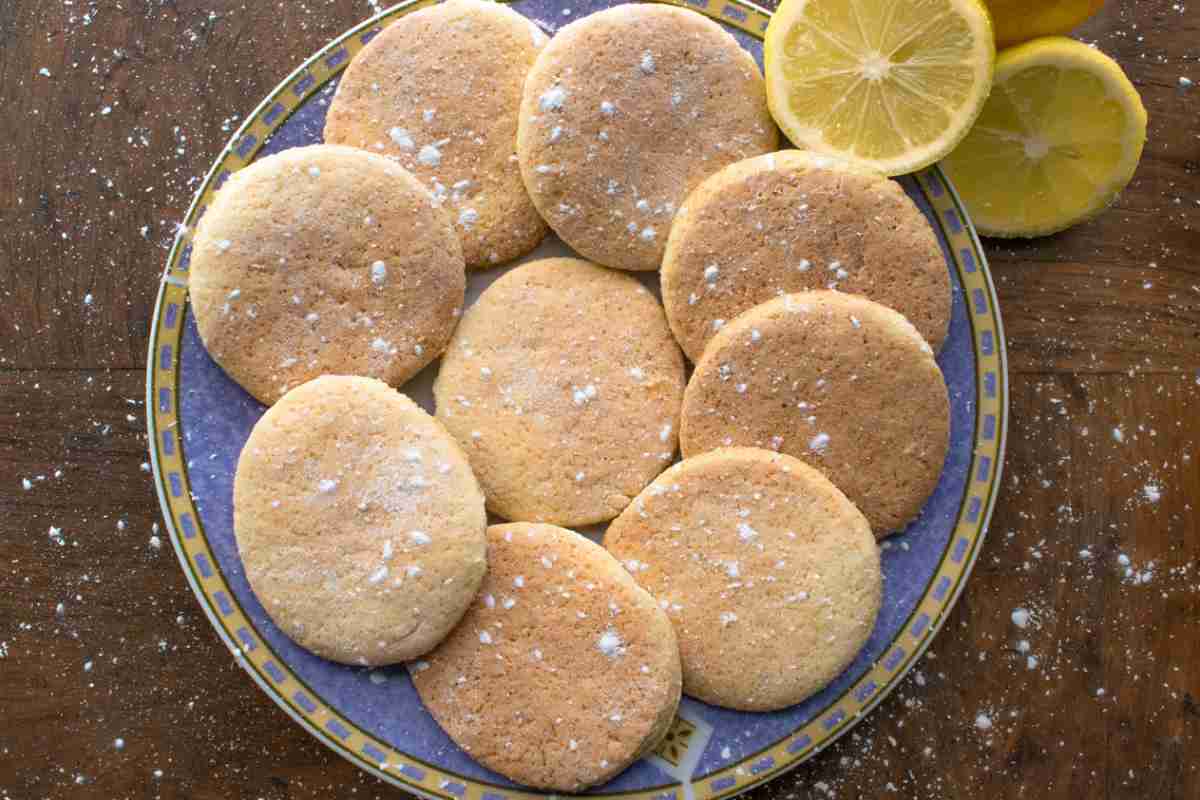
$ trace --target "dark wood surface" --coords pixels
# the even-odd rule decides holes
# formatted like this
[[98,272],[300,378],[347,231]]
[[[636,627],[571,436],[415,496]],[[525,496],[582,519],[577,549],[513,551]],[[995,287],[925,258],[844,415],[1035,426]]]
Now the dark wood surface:
[[[167,249],[197,182],[245,113],[305,56],[373,10],[363,0],[153,0],[0,1],[0,798],[389,798],[403,796],[323,749],[261,694],[223,647],[196,606],[169,546],[150,546],[159,512],[145,463],[143,371],[153,296]],[[1011,431],[1004,487],[983,555],[965,594],[925,661],[873,715],[827,753],[751,795],[764,798],[1200,798],[1200,532],[1194,508],[1200,501],[1200,123],[1200,92],[1179,89],[1180,75],[1200,80],[1200,6],[1171,0],[1112,0],[1081,33],[1124,64],[1150,111],[1150,140],[1136,179],[1109,214],[1067,233],[1026,243],[987,242],[1004,314],[1012,371]],[[1020,631],[1010,617],[1018,607],[1033,611],[1032,624]],[[50,525],[62,529],[61,547],[48,536]]]

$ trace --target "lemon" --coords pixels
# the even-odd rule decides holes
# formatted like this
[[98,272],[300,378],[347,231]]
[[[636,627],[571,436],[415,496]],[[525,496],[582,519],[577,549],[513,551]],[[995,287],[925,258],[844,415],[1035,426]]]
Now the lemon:
[[1059,231],[1092,217],[1109,205],[1132,178],[1146,139],[1147,116],[1138,93],[1117,63],[1097,50],[1065,37],[1044,37],[1002,52],[997,61],[993,92],[973,129],[943,164],[981,233],[995,236],[1030,237]]
[[1042,36],[1068,33],[1099,10],[1103,5],[1104,0],[985,0],[992,17],[997,46],[1002,48]]
[[765,74],[769,107],[778,125],[795,145],[863,163],[891,176],[916,171],[942,158],[966,134],[988,95],[994,62],[994,41],[987,10],[976,0],[784,0],[769,22],[765,40]]

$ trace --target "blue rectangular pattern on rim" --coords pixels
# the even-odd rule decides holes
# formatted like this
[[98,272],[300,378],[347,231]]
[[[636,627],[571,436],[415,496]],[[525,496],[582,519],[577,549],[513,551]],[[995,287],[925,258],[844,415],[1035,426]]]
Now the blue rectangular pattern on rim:
[[727,3],[722,10],[722,16],[742,22],[745,22],[748,16],[746,12]]
[[279,667],[273,660],[269,660],[263,663],[264,669],[272,679],[277,683],[281,683],[286,680],[286,676]]
[[982,289],[977,288],[972,290],[972,296],[976,314],[981,315],[986,315],[988,312],[986,297]]
[[284,113],[285,109],[283,105],[277,102],[276,102],[266,111],[262,118],[263,122],[268,125],[271,125]]
[[406,764],[402,764],[399,769],[401,773],[415,781],[422,781],[425,775],[423,770],[417,767]]
[[652,796],[651,800],[676,800],[678,796],[677,792],[673,791],[657,794]]
[[[177,268],[182,271],[187,271],[190,266],[190,260],[193,250],[193,245],[189,243],[181,250],[177,265]],[[167,326],[173,328],[173,324]]]
[[311,73],[306,75],[295,84],[293,90],[294,94],[298,97],[302,97],[315,82],[314,76]]
[[367,44],[381,32],[381,29],[375,28],[361,35],[360,40],[364,45]]
[[462,797],[465,793],[465,787],[462,783],[450,781],[443,781],[440,786],[446,792],[457,797]]
[[159,412],[165,414],[170,412],[172,403],[171,389],[164,387],[159,389]]
[[193,538],[196,533],[196,528],[192,516],[189,512],[185,512],[180,515],[180,521],[184,534],[184,538],[189,539]]
[[235,149],[239,157],[245,159],[253,150],[258,140],[253,134],[246,134],[238,143]]
[[162,444],[164,455],[167,457],[171,457],[174,455],[175,447],[173,435],[171,431],[163,431]]
[[347,49],[343,47],[326,58],[325,63],[331,69],[336,67],[347,59],[348,55]]
[[213,597],[217,604],[219,610],[222,615],[227,616],[234,612],[234,608],[227,594],[223,591],[218,591],[213,593]]
[[980,347],[981,351],[984,356],[993,356],[995,347],[994,336],[992,330],[983,330],[980,335]]
[[942,576],[939,580],[934,590],[934,597],[940,601],[944,600],[949,589],[952,584],[952,579],[948,576]]
[[977,264],[975,260],[974,254],[970,248],[963,248],[959,254],[961,263],[962,263],[965,271],[972,274],[977,271]]
[[984,376],[984,385],[985,395],[990,399],[994,399],[997,394],[997,377],[995,372],[987,372]]
[[215,178],[213,186],[214,190],[219,190],[228,179],[231,174],[229,170],[222,170],[216,178]]
[[962,223],[956,211],[952,209],[947,209],[944,213],[946,220],[950,227],[952,233],[956,235],[961,233],[963,229]]
[[837,709],[822,721],[822,725],[826,731],[831,731],[847,717],[841,708]]
[[171,472],[168,475],[172,496],[179,497],[182,495],[182,484],[180,474],[177,472]]
[[252,635],[248,629],[243,626],[236,631],[237,635],[242,644],[245,651],[250,652],[256,649],[257,645]]
[[916,620],[911,627],[910,632],[913,637],[920,637],[924,632],[930,622],[930,618],[928,614],[922,613]]
[[774,766],[775,762],[773,757],[768,756],[753,763],[750,768],[750,773],[756,775],[770,769]]
[[875,681],[869,681],[869,682],[860,687],[855,694],[855,699],[860,703],[864,702],[877,690],[877,685]]
[[976,481],[986,482],[990,476],[991,458],[988,456],[980,456],[976,474]]
[[956,541],[950,558],[956,563],[961,563],[969,545],[969,540],[965,537],[959,537]]
[[989,414],[984,417],[983,426],[983,439],[992,440],[995,438],[996,426],[996,416],[993,414]]
[[316,710],[317,706],[308,695],[301,691],[297,690],[293,695],[294,701],[309,714],[313,713]]
[[348,729],[337,720],[331,718],[326,723],[325,727],[336,736],[343,741],[349,737],[350,733]]
[[169,370],[170,368],[173,354],[173,347],[169,344],[164,344],[160,349],[159,365],[161,370]]
[[482,796],[482,800],[508,800],[508,798],[504,795],[493,792],[484,792]]
[[[177,320],[179,307],[176,303],[169,303],[164,316],[164,326],[169,329],[174,328]],[[184,250],[186,251],[190,251],[190,246]],[[181,267],[185,269],[187,267]]]
[[967,520],[972,523],[977,522],[982,506],[982,500],[977,496],[972,496],[968,502]]
[[906,656],[906,652],[904,649],[897,647],[890,653],[884,662],[885,668],[889,671],[894,671],[899,664]]
[[788,754],[795,754],[805,749],[810,746],[812,741],[810,736],[805,734],[795,740],[788,745],[787,750]]
[[210,578],[214,573],[210,562],[207,556],[203,553],[196,553],[194,556],[194,561],[203,578]]
[[377,764],[383,764],[386,759],[384,753],[369,742],[363,745],[360,751]]
[[713,791],[719,792],[732,787],[736,785],[736,778],[732,776],[727,776],[713,781],[711,784]]

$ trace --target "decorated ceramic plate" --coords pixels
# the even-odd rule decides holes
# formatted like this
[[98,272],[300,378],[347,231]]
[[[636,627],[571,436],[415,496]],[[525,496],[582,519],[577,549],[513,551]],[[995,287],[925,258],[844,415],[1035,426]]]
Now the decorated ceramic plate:
[[[157,301],[148,368],[148,413],[152,462],[163,513],[181,564],[196,595],[222,639],[267,695],[331,749],[388,781],[425,797],[514,800],[535,795],[475,763],[446,736],[422,705],[403,667],[371,671],[328,662],[300,648],[272,623],[249,588],[236,547],[232,523],[232,487],[239,452],[264,408],[221,371],[204,350],[188,305],[189,235],[216,191],[232,172],[267,154],[321,141],[324,118],[341,73],[354,56],[381,28],[429,2],[419,0],[394,7],[347,32],[307,60],[251,113],[206,177],[169,259]],[[940,483],[916,523],[884,544],[884,604],[870,639],[851,666],[826,689],[799,705],[775,713],[746,713],[717,708],[685,697],[671,732],[657,751],[590,793],[628,798],[715,800],[737,794],[807,760],[844,733],[885,697],[926,649],[961,592],[981,547],[999,484],[1006,427],[1007,385],[1001,321],[987,265],[968,216],[937,166],[899,181],[923,212],[940,240],[953,287],[953,314],[948,338],[938,360],[948,384],[952,410],[952,441]],[[686,5],[723,23],[760,62],[768,12],[741,0],[686,0]],[[620,0],[520,0],[511,5],[551,34],[560,25]],[[403,389],[431,411],[434,364]],[[468,302],[507,268],[470,275]],[[531,258],[566,249],[551,239]]]

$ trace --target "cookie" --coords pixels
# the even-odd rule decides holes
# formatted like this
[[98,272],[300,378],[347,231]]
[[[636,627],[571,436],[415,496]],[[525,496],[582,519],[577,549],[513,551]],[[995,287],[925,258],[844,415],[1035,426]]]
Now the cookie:
[[271,619],[296,642],[320,656],[347,664],[379,665],[408,660],[427,652],[448,634],[472,602],[486,569],[486,516],[483,497],[461,449],[435,420],[403,395],[379,381],[363,377],[323,376],[291,390],[257,422],[240,456],[234,486],[234,522],[237,545],[250,586]]
[[681,449],[685,458],[720,447],[745,446],[765,448],[793,455],[821,471],[862,511],[878,538],[888,535],[914,519],[938,483],[949,444],[949,404],[945,382],[927,343],[901,314],[863,297],[825,290],[786,295],[751,308],[724,326],[708,344],[685,392],[681,424]]
[[477,762],[519,783],[547,790],[574,792],[606,781],[655,748],[670,729],[680,698],[681,678],[678,645],[669,619],[653,600],[604,549],[576,533],[550,525],[518,523],[487,528],[489,569],[478,597],[454,632],[424,660],[410,665],[413,682],[425,706],[450,737]]
[[899,184],[869,169],[803,151],[785,151],[740,161],[710,177],[691,193],[670,232],[662,268],[662,296],[671,327],[689,359],[698,361],[707,342],[723,324],[749,308],[781,294],[827,288],[865,296],[894,309],[908,318],[936,352],[946,337],[951,307],[949,275],[939,243],[927,221]]
[[363,148],[392,157],[422,180],[450,213],[468,267],[483,267],[507,261],[533,250],[548,230],[526,194],[515,155],[518,108],[525,76],[547,38],[533,22],[501,4],[479,0],[451,0],[403,15],[371,40],[348,66],[330,106],[324,130],[325,141]]
[[633,277],[576,259],[554,258],[524,264],[497,279],[465,314],[444,357],[434,388],[438,418],[463,446],[481,483],[491,511],[510,520],[582,525],[613,519],[674,457],[684,382],[684,362],[656,299]]
[[793,457],[756,448],[729,448],[711,451],[678,463],[660,476],[609,527],[603,543],[659,602],[673,623],[679,641],[685,693],[712,704],[746,711],[773,711],[798,703],[823,688],[850,664],[871,633],[880,605],[882,585],[879,551],[866,518],[826,477]]
[[658,270],[672,220],[687,194],[707,176],[740,159],[775,149],[779,136],[768,111],[762,77],[752,57],[719,24],[693,11],[664,5],[631,3],[592,14],[563,27],[537,57],[524,86],[517,141],[522,176],[537,209],[559,236],[582,256],[607,266],[629,270]]
[[347,147],[317,145],[291,149],[259,160],[232,175],[217,194],[195,230],[189,269],[190,304],[206,349],[227,374],[261,402],[270,405],[291,388],[326,372],[376,377],[397,387],[438,356],[449,339],[464,300],[465,275],[460,246],[444,212],[434,206],[430,193],[406,170],[384,157]]

